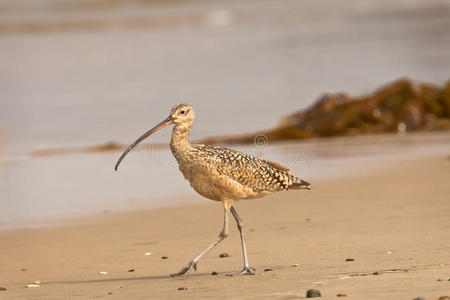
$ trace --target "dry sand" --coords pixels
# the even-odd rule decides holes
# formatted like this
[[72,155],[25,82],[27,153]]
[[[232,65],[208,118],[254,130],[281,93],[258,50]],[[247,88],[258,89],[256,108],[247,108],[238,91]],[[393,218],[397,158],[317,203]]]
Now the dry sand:
[[[191,271],[187,276],[172,278],[167,275],[177,271],[216,237],[222,222],[222,208],[218,203],[210,201],[200,205],[127,213],[112,213],[76,221],[65,227],[0,231],[0,287],[5,287],[8,291],[0,291],[0,299],[83,299],[104,298],[113,299],[234,298],[257,299],[265,298],[292,299],[304,298],[308,288],[319,289],[325,299],[335,299],[339,293],[346,294],[348,299],[412,299],[420,295],[427,300],[450,294],[450,162],[447,157],[431,158],[399,161],[383,171],[360,177],[313,182],[313,191],[298,191],[273,195],[263,199],[244,201],[237,204],[237,209],[246,222],[250,261],[257,270],[257,276],[231,277],[223,275],[241,270],[242,262],[238,231],[233,225],[230,237],[200,262],[198,272]],[[40,287],[26,289],[25,284],[40,280]],[[229,258],[218,258],[223,251],[230,254]],[[218,272],[217,277],[210,274],[214,271]],[[188,290],[177,290],[184,286]],[[347,257],[355,260],[346,262]]]

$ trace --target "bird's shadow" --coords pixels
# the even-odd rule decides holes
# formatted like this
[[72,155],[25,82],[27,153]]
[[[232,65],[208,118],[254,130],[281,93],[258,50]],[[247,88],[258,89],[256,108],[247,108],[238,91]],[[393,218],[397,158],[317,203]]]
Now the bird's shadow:
[[146,276],[140,277],[131,277],[109,278],[102,279],[82,280],[76,280],[70,281],[72,280],[60,281],[53,281],[42,283],[40,285],[63,284],[83,284],[96,283],[119,282],[133,281],[146,280],[161,280],[165,279],[180,280],[194,277],[201,277],[210,276],[210,273],[195,273],[197,274],[192,274],[181,276],[171,277],[173,276],[167,275]]
[[[120,282],[134,281],[147,280],[159,280],[170,279],[176,281],[182,280],[186,280],[190,278],[194,278],[207,277],[211,276],[211,273],[201,272],[203,273],[192,273],[186,274],[182,276],[177,276],[173,277],[169,275],[144,276],[140,277],[131,277],[109,278],[101,279],[81,280],[77,280],[53,281],[42,283],[40,285],[65,284],[84,284],[97,283]],[[231,271],[227,271],[218,273],[219,277],[231,277],[228,275],[236,273]],[[272,266],[270,270],[280,270],[290,268],[289,266]],[[259,272],[260,275],[265,272]],[[266,268],[262,268],[263,271]]]

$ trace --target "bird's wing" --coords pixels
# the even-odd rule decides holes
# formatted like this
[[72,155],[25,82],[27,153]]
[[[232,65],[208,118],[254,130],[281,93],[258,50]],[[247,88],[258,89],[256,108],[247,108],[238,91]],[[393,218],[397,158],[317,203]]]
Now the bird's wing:
[[285,166],[273,161],[269,160],[261,159],[260,157],[260,160],[264,162],[274,168],[278,170],[283,171],[288,173],[292,170],[291,169]]
[[214,168],[218,175],[224,175],[237,182],[256,191],[268,191],[287,190],[295,178],[287,172],[288,168],[274,162],[260,159],[244,153],[230,149],[205,145],[201,145],[202,150],[207,168]]

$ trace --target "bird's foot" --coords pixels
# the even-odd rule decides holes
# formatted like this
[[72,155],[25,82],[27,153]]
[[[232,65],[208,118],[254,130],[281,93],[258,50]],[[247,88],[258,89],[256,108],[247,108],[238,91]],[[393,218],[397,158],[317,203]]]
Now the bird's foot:
[[244,266],[243,270],[237,273],[233,274],[229,274],[226,276],[234,276],[251,275],[255,275],[255,268],[249,265],[250,266]]
[[195,263],[192,261],[190,261],[187,266],[182,269],[178,272],[173,274],[170,274],[170,276],[174,277],[183,275],[184,274],[191,270],[193,268],[196,272],[197,268],[197,263]]

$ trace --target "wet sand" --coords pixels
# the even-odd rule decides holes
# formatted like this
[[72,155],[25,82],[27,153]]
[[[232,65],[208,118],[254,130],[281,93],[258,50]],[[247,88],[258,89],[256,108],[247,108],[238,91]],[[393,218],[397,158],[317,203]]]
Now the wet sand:
[[[68,218],[78,218],[105,212],[134,211],[201,203],[206,201],[192,189],[179,171],[177,163],[169,149],[166,141],[162,149],[150,145],[134,151],[127,158],[126,162],[118,172],[114,172],[114,165],[122,152],[113,151],[94,153],[78,153],[63,155],[17,157],[4,161],[4,167],[0,168],[0,197],[3,201],[0,212],[0,230],[7,229],[57,225],[62,220],[64,224]],[[446,132],[422,133],[375,135],[321,139],[312,139],[307,141],[270,143],[259,145],[224,145],[257,157],[272,160],[289,166],[294,174],[315,183],[320,179],[330,179],[340,176],[358,176],[382,169],[398,160],[407,158],[419,160],[425,157],[444,156],[448,154],[448,143],[450,135],[447,131]]]
[[[313,191],[302,191],[276,194],[263,199],[244,201],[237,204],[237,209],[246,222],[250,261],[257,270],[257,276],[229,277],[224,275],[241,269],[242,262],[238,231],[232,225],[230,237],[200,262],[198,271],[179,278],[172,278],[167,275],[176,271],[213,240],[221,227],[222,209],[218,203],[206,200],[201,204],[146,211],[107,214],[71,221],[65,226],[53,228],[17,229],[0,232],[0,286],[8,289],[0,292],[0,297],[11,299],[89,299],[98,298],[119,299],[228,298],[259,299],[263,298],[292,299],[303,299],[308,288],[320,289],[324,299],[337,298],[338,293],[347,294],[349,299],[412,299],[419,296],[432,300],[449,293],[450,261],[450,221],[448,217],[450,186],[449,158],[442,155],[438,156],[398,160],[388,167],[363,176],[316,180],[313,184]],[[25,284],[40,280],[40,287],[26,289]],[[219,253],[229,253],[230,258],[219,258]],[[214,271],[218,272],[217,277],[210,274]],[[177,290],[184,286],[188,290]]]

